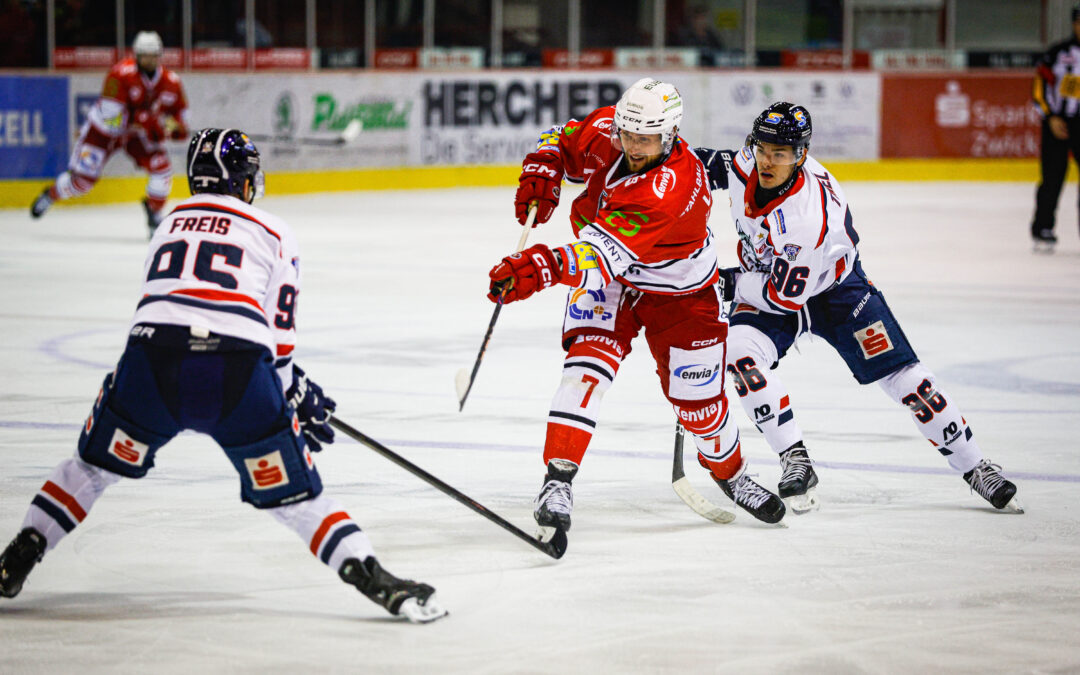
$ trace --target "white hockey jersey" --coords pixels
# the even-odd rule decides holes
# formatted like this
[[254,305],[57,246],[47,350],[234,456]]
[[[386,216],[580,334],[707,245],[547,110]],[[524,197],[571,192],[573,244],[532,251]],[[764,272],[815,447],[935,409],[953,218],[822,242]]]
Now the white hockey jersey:
[[291,355],[296,343],[296,312],[300,283],[298,244],[289,226],[280,218],[231,196],[199,193],[181,203],[162,220],[151,241],[145,264],[141,295],[132,324],[157,323],[186,326],[243,339],[266,346],[275,356],[279,374],[286,389],[292,382]]
[[783,195],[759,209],[752,198],[759,181],[750,147],[743,147],[727,165],[728,188],[731,201],[731,215],[740,237],[738,254],[743,272],[738,278],[734,299],[770,313],[789,313],[799,311],[810,298],[830,288],[849,274],[855,262],[858,239],[846,199],[838,183],[820,163],[808,156],[791,188]]

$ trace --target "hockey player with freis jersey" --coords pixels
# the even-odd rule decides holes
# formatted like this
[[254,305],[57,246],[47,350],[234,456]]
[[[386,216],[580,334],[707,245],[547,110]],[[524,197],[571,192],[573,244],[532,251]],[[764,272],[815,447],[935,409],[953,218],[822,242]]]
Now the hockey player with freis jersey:
[[859,240],[845,195],[837,180],[808,153],[812,132],[811,114],[802,106],[784,102],[772,104],[757,117],[745,148],[731,151],[696,150],[708,169],[713,190],[729,190],[732,219],[738,231],[740,267],[723,270],[726,298],[731,303],[727,366],[745,412],[764,435],[782,463],[779,494],[797,514],[815,508],[818,478],[807,453],[787,389],[773,369],[801,334],[808,332],[825,339],[841,356],[860,385],[876,382],[890,398],[909,409],[919,430],[975,491],[998,509],[1022,510],[1015,498],[1016,486],[1001,475],[1000,467],[985,459],[954,399],[938,385],[932,372],[919,360],[881,293],[864,274],[857,247]]
[[631,342],[643,329],[665,395],[697,445],[699,460],[730,499],[755,517],[771,524],[783,519],[785,508],[781,500],[747,476],[736,425],[730,421],[724,387],[725,344],[728,328],[718,287],[718,267],[707,222],[712,202],[704,167],[678,132],[684,101],[673,85],[646,78],[629,87],[615,106],[602,107],[581,120],[551,129],[541,137],[537,151],[526,156],[515,201],[519,222],[526,223],[528,209],[535,204],[538,223],[548,220],[558,202],[562,179],[585,183],[585,190],[573,202],[570,218],[577,240],[553,250],[541,243],[506,258],[491,270],[489,298],[494,302],[512,303],[558,283],[570,286],[561,341],[566,352],[561,379],[549,412],[544,454],[547,471],[534,511],[535,520],[549,534],[570,529],[573,500],[571,485],[591,439],[601,401],[631,349]]
[[204,129],[194,136],[187,153],[188,178],[192,197],[178,205],[164,220],[152,238],[144,269],[144,280],[124,353],[114,371],[107,375],[80,436],[75,456],[60,463],[31,501],[20,532],[0,556],[0,596],[15,597],[35,564],[81,522],[107,487],[123,478],[141,479],[153,466],[157,450],[185,428],[209,434],[222,448],[240,476],[242,499],[295,531],[319,560],[386,610],[415,622],[429,622],[445,615],[430,586],[394,577],[380,567],[368,537],[337,501],[325,495],[311,452],[335,439],[329,421],[336,404],[291,360],[296,341],[296,311],[300,285],[299,252],[293,232],[283,220],[250,204],[264,190],[259,154],[246,135],[237,130]]

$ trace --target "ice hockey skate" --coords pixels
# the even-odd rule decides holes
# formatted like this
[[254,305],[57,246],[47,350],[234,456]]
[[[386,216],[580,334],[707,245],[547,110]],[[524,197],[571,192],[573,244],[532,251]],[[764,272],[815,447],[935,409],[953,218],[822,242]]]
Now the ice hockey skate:
[[778,494],[785,504],[793,513],[800,515],[819,508],[819,503],[816,493],[818,478],[814,470],[806,449],[801,441],[781,453],[780,457],[782,472],[778,485]]
[[1001,475],[1001,467],[984,459],[970,471],[964,474],[964,478],[974,492],[976,492],[997,509],[1020,513],[1024,512],[1022,505],[1015,498],[1017,490],[1016,486]]
[[396,577],[383,569],[372,555],[361,562],[355,558],[346,559],[339,570],[339,577],[347,583],[356,587],[360,592],[395,616],[402,616],[414,623],[428,623],[448,615],[435,596],[435,589],[430,585]]
[[763,522],[771,524],[779,523],[784,517],[786,510],[785,504],[780,498],[757,483],[746,474],[746,463],[744,462],[738,473],[730,479],[720,479],[710,473],[714,480],[722,490],[735,504]]
[[570,529],[573,500],[571,482],[578,470],[578,465],[568,460],[552,459],[548,463],[543,486],[534,503],[534,517],[539,526],[537,536],[541,541],[548,542],[558,529],[565,533]]
[[1047,229],[1043,229],[1033,232],[1033,252],[1047,254],[1053,253],[1057,242],[1057,237],[1053,234],[1052,230]]
[[41,561],[46,548],[46,540],[38,531],[32,528],[25,528],[12,541],[0,556],[0,596],[11,598],[15,597],[21,590],[25,579],[36,564]]
[[31,216],[36,219],[41,217],[51,206],[54,202],[50,194],[49,188],[45,188],[37,197],[31,205]]
[[142,203],[147,219],[147,224],[149,232],[149,236],[151,239],[161,221],[160,214],[152,210],[148,200],[144,199]]

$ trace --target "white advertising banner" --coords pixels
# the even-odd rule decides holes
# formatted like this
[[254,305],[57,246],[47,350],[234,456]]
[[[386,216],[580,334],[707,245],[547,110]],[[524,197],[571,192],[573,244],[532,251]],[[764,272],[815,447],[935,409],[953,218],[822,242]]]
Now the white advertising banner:
[[788,72],[736,71],[709,77],[706,127],[708,131],[699,145],[731,148],[742,145],[757,115],[766,107],[775,101],[786,101],[803,105],[811,114],[813,126],[811,153],[819,159],[875,159],[879,158],[881,84],[879,75],[874,73]]
[[[380,167],[517,164],[534,146],[541,131],[574,118],[580,119],[599,106],[613,104],[627,87],[646,74],[675,83],[683,95],[685,110],[681,133],[691,144],[714,147],[740,146],[757,114],[772,101],[785,100],[801,103],[811,111],[814,124],[813,153],[822,158],[867,159],[879,156],[880,80],[874,74],[675,70],[645,73],[633,70],[525,71],[489,71],[361,73],[181,73],[189,101],[192,127],[236,127],[262,139],[257,142],[269,170],[292,171]],[[83,121],[86,109],[101,92],[102,73],[71,75],[73,130]],[[186,143],[170,143],[176,173],[181,176]],[[362,129],[354,139],[334,145],[352,121],[359,119]],[[106,171],[112,175],[136,173],[129,162],[111,162]]]

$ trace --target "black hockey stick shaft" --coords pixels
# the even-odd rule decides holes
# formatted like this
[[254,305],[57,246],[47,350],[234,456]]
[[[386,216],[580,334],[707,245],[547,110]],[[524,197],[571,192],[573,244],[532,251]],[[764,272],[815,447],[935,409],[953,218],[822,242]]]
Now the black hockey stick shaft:
[[[456,383],[459,400],[459,412],[461,412],[473,385],[492,335],[494,327],[503,306],[501,302],[496,304],[493,313],[466,384],[463,385],[460,381],[462,373],[460,372]],[[526,221],[523,227],[523,231],[519,239],[515,252],[519,252],[524,249],[529,234],[533,226],[537,212],[537,205],[534,201],[530,206]]]
[[331,417],[329,424],[344,434],[386,458],[487,519],[537,549],[557,560],[565,553],[567,545],[566,533],[558,529],[549,542],[543,542],[529,535],[522,530],[489,509],[433,475],[394,452],[378,441],[368,436],[336,417]]

